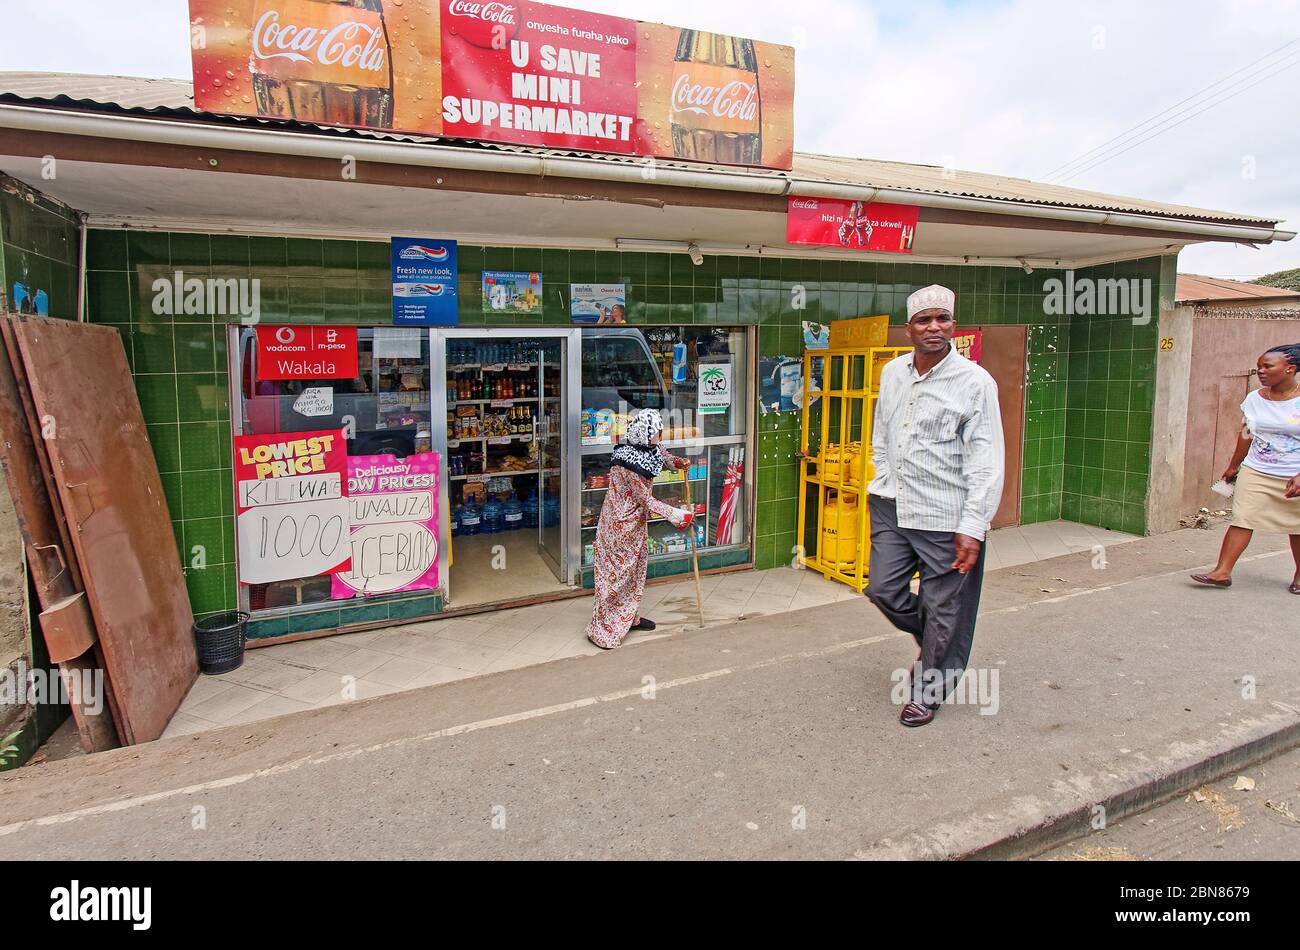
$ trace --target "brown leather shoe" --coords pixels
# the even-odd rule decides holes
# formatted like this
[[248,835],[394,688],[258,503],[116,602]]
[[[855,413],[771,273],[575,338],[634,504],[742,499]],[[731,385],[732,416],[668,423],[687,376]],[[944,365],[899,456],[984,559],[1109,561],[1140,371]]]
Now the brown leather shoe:
[[1223,588],[1228,588],[1232,586],[1232,579],[1223,580],[1219,580],[1212,578],[1205,574],[1194,574],[1190,576],[1192,580],[1198,583],[1209,586]]
[[910,702],[904,706],[900,716],[900,722],[906,727],[918,727],[929,723],[935,718],[936,710],[914,702]]

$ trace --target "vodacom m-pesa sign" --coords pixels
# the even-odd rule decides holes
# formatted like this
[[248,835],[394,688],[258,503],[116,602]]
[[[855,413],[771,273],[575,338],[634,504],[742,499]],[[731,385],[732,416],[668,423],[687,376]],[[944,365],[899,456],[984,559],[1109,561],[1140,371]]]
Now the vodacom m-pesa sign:
[[356,327],[310,326],[286,326],[260,326],[256,328],[257,347],[256,376],[258,380],[302,380],[353,379],[358,376],[358,336]]
[[190,0],[195,103],[203,111],[554,147],[789,169],[793,150],[794,51],[789,46],[528,2],[483,2],[479,0]]

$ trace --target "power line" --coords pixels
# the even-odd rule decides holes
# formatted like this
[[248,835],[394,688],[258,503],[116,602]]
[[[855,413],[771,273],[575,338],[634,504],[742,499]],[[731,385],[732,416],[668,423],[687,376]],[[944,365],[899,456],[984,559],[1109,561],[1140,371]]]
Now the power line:
[[1129,137],[1150,124],[1159,121],[1179,106],[1198,98],[1215,87],[1221,85],[1241,73],[1262,67],[1265,62],[1284,50],[1300,42],[1300,37],[1280,46],[1251,63],[1232,72],[1157,113],[1120,134],[1083,153],[1070,161],[1053,169],[1044,176],[1044,180],[1049,180],[1065,169],[1087,159],[1096,152],[1107,149],[1111,145]]
[[1222,90],[1228,94],[1206,105],[1197,111],[1164,128],[1160,128],[1113,154],[1099,157],[1095,160],[1061,178],[1061,182],[1070,181],[1087,171],[1091,170],[1176,127],[1220,104],[1243,93],[1253,87],[1300,64],[1300,57],[1276,70],[1260,77],[1253,82],[1232,91]]

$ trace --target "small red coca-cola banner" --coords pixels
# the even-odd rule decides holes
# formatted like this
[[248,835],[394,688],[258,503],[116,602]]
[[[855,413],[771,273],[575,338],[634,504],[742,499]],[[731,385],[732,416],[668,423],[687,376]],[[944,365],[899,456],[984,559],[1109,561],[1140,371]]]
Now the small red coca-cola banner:
[[258,326],[257,331],[257,380],[299,380],[354,379],[358,374],[358,336],[356,327]]
[[912,253],[919,215],[919,206],[791,196],[788,201],[787,228],[787,243],[837,247],[861,251]]

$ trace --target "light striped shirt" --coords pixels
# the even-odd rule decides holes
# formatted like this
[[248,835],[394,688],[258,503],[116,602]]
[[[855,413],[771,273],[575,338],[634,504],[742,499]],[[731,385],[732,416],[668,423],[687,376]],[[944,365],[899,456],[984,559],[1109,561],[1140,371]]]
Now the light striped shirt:
[[924,375],[917,375],[912,352],[894,359],[883,369],[873,431],[872,447],[876,476],[867,489],[871,495],[896,499],[900,528],[959,533],[983,540],[1000,503],[1005,471],[1005,450],[996,383],[987,371],[950,348],[948,355]]

